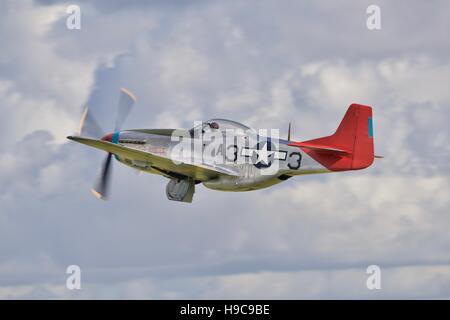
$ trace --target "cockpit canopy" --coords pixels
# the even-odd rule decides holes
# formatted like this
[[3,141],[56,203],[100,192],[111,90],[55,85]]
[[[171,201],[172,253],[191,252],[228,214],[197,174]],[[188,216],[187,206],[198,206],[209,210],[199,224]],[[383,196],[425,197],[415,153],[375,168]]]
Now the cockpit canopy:
[[216,130],[222,132],[229,130],[234,130],[235,134],[243,133],[252,129],[244,125],[235,121],[224,119],[211,119],[200,124],[189,130],[192,137],[197,137],[204,133],[208,131],[212,131]]

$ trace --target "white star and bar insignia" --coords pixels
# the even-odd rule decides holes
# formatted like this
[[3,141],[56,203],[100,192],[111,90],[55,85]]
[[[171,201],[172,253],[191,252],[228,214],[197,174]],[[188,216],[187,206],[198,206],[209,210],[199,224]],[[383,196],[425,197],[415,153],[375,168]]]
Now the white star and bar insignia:
[[287,152],[285,151],[280,151],[268,150],[267,147],[267,143],[265,143],[263,148],[262,149],[252,148],[243,147],[241,150],[241,156],[250,157],[252,157],[256,152],[257,158],[255,165],[261,162],[266,166],[269,162],[269,158],[273,153],[274,159],[279,160],[286,160]]

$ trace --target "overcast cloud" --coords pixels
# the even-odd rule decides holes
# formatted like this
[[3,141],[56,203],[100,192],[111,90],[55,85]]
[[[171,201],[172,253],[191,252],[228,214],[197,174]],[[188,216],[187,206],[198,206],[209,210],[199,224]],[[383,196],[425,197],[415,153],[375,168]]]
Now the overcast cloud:
[[[450,298],[450,153],[448,120],[450,116],[449,1],[263,1],[63,1],[1,0],[0,5],[0,107],[0,298],[427,298]],[[66,141],[65,136],[75,133],[83,105],[88,104],[104,129],[112,130],[119,89],[127,86],[139,99],[126,123],[127,128],[191,127],[193,121],[218,117],[229,118],[257,128],[279,128],[285,136],[288,122],[293,122],[293,139],[309,139],[333,133],[349,104],[355,102],[374,106],[375,152],[386,156],[364,171],[293,178],[270,189],[243,193],[221,193],[198,186],[192,205],[165,200],[165,177],[138,174],[115,162],[111,200],[98,202],[89,192],[104,156],[101,152]],[[65,286],[67,265],[78,264],[82,271],[82,290],[69,291]],[[370,31],[366,28],[366,6],[376,3],[381,7],[382,30]],[[382,290],[366,289],[366,268],[373,263],[382,269]],[[82,12],[81,30],[66,29],[67,5],[79,4]]]

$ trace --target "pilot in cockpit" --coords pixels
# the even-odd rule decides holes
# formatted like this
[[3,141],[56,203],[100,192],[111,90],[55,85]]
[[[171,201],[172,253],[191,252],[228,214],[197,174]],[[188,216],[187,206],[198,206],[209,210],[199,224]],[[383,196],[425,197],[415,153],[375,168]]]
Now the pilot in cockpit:
[[211,130],[218,130],[219,128],[219,124],[216,122],[205,122],[200,125],[189,130],[191,137],[198,137],[200,132],[202,133],[200,134],[205,134],[205,132],[207,132]]

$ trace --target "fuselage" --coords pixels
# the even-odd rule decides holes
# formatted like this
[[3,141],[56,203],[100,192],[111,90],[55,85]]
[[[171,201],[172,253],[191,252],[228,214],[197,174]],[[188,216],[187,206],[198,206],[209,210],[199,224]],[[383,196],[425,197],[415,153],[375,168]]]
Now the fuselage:
[[[247,191],[265,188],[282,182],[296,175],[330,172],[326,168],[313,159],[300,148],[287,145],[292,141],[264,137],[257,134],[251,134],[247,132],[236,138],[231,142],[225,140],[216,142],[212,139],[204,139],[206,134],[202,132],[195,134],[191,129],[189,138],[187,143],[180,147],[180,140],[174,130],[168,129],[159,130],[155,129],[143,130],[129,130],[108,134],[104,139],[128,148],[134,149],[162,157],[171,159],[176,163],[188,163],[198,165],[203,163],[214,166],[220,166],[236,173],[236,176],[221,175],[215,178],[201,176],[194,172],[187,174],[198,183],[203,183],[207,188],[224,191]],[[182,177],[154,166],[152,164],[134,159],[115,156],[118,161],[137,170],[149,173],[162,175],[171,178],[182,178]],[[236,143],[240,137],[245,143]],[[191,152],[183,152],[188,148]]]

